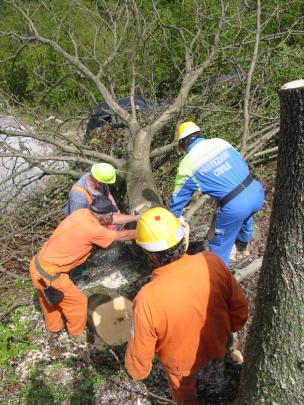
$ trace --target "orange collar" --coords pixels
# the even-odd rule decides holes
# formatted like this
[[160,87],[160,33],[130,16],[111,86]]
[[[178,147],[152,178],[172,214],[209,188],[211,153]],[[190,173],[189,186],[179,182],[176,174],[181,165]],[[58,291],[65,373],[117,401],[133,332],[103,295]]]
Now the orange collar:
[[177,260],[173,262],[163,266],[155,269],[152,273],[152,279],[156,277],[162,276],[162,277],[172,273],[173,272],[183,268],[187,266],[191,260],[191,256],[189,256],[186,252],[182,257]]

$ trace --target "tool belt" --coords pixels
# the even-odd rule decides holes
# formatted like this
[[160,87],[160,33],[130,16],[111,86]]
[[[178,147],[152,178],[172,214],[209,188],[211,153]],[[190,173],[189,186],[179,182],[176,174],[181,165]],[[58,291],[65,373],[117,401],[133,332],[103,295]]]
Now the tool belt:
[[40,275],[44,277],[46,279],[51,282],[56,280],[60,275],[62,273],[56,273],[53,275],[48,274],[41,266],[38,259],[38,255],[36,255],[34,261],[35,266]]
[[239,194],[247,187],[250,185],[253,180],[253,179],[249,174],[242,183],[241,183],[236,187],[228,194],[218,202],[219,207],[223,208],[224,206]]

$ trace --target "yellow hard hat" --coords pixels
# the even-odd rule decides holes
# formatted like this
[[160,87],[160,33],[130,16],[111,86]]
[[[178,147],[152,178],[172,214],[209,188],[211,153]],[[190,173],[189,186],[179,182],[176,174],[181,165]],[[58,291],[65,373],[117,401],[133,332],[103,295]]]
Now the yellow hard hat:
[[116,171],[114,167],[110,164],[106,163],[97,163],[92,166],[91,170],[91,174],[96,181],[107,184],[111,184],[115,183],[116,179]]
[[178,125],[176,131],[176,137],[177,141],[179,141],[184,138],[196,132],[201,131],[201,130],[195,123],[191,121],[186,121],[188,122],[184,122]]
[[166,250],[174,246],[180,242],[184,236],[184,228],[180,222],[171,212],[164,208],[158,207],[150,209],[143,213],[137,223],[137,235],[136,244],[148,251],[153,252],[157,252]]

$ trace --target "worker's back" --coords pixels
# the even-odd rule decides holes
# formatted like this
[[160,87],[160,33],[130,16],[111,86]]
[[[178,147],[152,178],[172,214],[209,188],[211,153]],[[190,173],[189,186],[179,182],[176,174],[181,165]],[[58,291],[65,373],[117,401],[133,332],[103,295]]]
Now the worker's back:
[[[178,173],[181,177],[181,182],[185,181],[184,174],[193,179],[195,179],[195,183],[199,184],[201,192],[205,193],[216,199],[221,199],[245,179],[249,173],[249,169],[247,164],[239,152],[223,139],[215,138],[206,140],[202,138],[198,138],[189,146],[189,150],[179,165]],[[176,193],[179,187],[176,183],[174,193]],[[177,183],[179,179],[177,176]]]
[[156,335],[156,351],[162,364],[173,373],[180,375],[187,375],[200,368],[212,359],[223,358],[228,335],[233,331],[241,328],[247,319],[247,303],[240,287],[219,258],[212,253],[206,252],[190,256],[186,255],[174,262],[153,271],[153,280],[142,288],[135,299],[134,312],[134,326],[136,331],[138,321],[147,331]]
[[41,263],[51,274],[57,271],[64,272],[68,272],[73,268],[85,262],[91,251],[94,244],[105,248],[113,242],[116,232],[102,226],[90,211],[89,209],[83,208],[75,211],[62,221],[48,240],[42,247],[39,255],[39,259]]

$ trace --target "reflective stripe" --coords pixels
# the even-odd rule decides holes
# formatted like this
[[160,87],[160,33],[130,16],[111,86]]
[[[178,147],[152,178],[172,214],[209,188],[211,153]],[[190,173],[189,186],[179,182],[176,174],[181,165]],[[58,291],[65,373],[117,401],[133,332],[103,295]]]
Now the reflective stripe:
[[144,243],[138,242],[136,239],[136,244],[148,251],[154,252],[166,250],[174,246],[179,242],[181,241],[184,236],[185,232],[184,231],[184,227],[181,225],[177,230],[174,235],[171,236],[167,239],[165,239],[151,243]]
[[72,188],[72,190],[74,190],[82,192],[85,196],[89,204],[91,205],[93,201],[93,199],[89,193],[86,189],[82,187],[77,185],[73,185]]
[[201,188],[200,184],[196,178],[197,177],[193,176],[191,177],[193,181],[196,185],[199,191],[202,191]]

